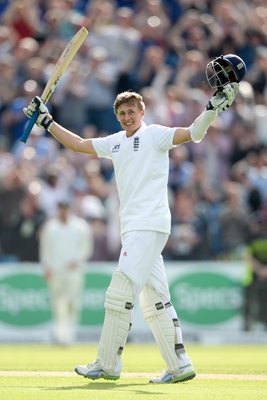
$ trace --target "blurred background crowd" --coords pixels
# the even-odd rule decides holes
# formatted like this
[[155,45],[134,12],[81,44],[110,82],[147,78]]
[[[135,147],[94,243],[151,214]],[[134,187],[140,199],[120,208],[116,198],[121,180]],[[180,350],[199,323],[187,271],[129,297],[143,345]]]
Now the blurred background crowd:
[[66,44],[82,25],[89,29],[89,36],[60,82],[48,105],[55,120],[83,137],[98,137],[116,132],[119,128],[112,108],[116,95],[121,91],[131,89],[138,91],[143,95],[146,106],[145,122],[173,126],[189,126],[202,111],[212,93],[205,79],[205,65],[213,58],[222,54],[235,53],[244,59],[248,71],[237,98],[232,107],[220,115],[202,143],[185,145],[174,148],[170,153],[169,195],[172,214],[172,234],[164,252],[165,260],[211,260],[240,259],[255,234],[266,233],[267,216],[267,0],[262,0],[205,0],[0,0],[0,260],[38,261],[39,232],[43,222],[56,214],[57,204],[62,201],[69,201],[73,212],[87,220],[92,228],[94,244],[90,260],[102,261],[117,260],[120,248],[117,193],[113,181],[113,170],[110,161],[73,153],[64,148],[45,132],[36,127],[25,145],[19,140],[27,120],[21,109],[36,95],[41,94],[53,67]]

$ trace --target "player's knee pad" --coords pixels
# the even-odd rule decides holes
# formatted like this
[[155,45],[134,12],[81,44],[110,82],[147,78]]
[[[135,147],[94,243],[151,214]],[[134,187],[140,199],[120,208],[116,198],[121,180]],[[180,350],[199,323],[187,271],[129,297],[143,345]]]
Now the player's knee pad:
[[145,318],[149,324],[154,337],[160,349],[162,355],[167,365],[168,370],[171,372],[179,370],[179,365],[176,350],[176,331],[174,321],[170,316],[160,295],[156,292],[154,288],[146,284],[140,295],[140,306]]
[[114,272],[109,286],[106,293],[105,304],[105,318],[98,350],[98,357],[101,367],[106,371],[114,371],[117,361],[118,356],[120,356],[131,326],[131,311],[133,307],[134,298],[133,289],[133,285],[130,279],[124,274],[118,271]]
[[119,271],[115,271],[113,274],[112,279],[106,293],[105,302],[105,308],[108,309],[124,313],[126,313],[133,308],[134,297],[133,290],[133,285],[130,279],[126,275]]
[[152,319],[150,318],[156,317],[162,314],[166,314],[166,310],[163,298],[157,293],[153,287],[149,285],[145,285],[145,286],[140,294],[140,306],[144,315],[144,318],[147,320]]

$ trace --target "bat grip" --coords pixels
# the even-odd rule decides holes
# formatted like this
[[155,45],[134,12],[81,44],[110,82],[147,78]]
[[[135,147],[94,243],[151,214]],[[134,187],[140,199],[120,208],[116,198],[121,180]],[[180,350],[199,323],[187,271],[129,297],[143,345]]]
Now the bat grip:
[[39,114],[39,110],[36,110],[33,114],[32,116],[26,125],[25,129],[20,139],[20,141],[26,143],[27,140],[31,132],[34,125],[35,124]]

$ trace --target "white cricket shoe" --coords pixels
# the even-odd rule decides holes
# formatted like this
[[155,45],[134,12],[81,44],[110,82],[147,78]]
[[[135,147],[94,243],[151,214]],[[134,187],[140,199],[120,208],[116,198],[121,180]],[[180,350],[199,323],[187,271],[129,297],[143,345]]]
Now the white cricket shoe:
[[157,384],[172,383],[179,383],[187,381],[193,379],[196,375],[196,374],[193,368],[192,364],[188,364],[182,367],[181,367],[177,373],[171,373],[167,371],[166,371],[159,377],[150,379],[149,383]]
[[99,379],[102,378],[108,380],[116,380],[120,378],[120,372],[115,372],[109,373],[103,370],[97,361],[94,362],[86,365],[80,365],[76,366],[74,370],[77,374],[93,380]]

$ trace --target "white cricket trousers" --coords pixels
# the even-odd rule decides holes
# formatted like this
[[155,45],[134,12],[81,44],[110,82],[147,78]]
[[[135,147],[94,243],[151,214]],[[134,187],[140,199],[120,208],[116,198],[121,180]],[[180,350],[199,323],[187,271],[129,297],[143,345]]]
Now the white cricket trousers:
[[49,283],[49,287],[51,302],[53,317],[53,323],[54,339],[60,343],[68,344],[72,343],[75,339],[76,330],[80,314],[80,306],[84,280],[84,274],[82,270],[78,269],[76,270],[63,270],[55,273]]
[[153,231],[148,231],[139,230],[124,233],[121,238],[122,242],[122,247],[119,259],[117,270],[122,272],[130,278],[134,284],[134,288],[135,296],[138,296],[145,284],[148,284],[154,288],[157,293],[161,295],[165,303],[170,301],[169,285],[167,279],[162,255],[161,254],[167,242],[169,235],[165,233]]

